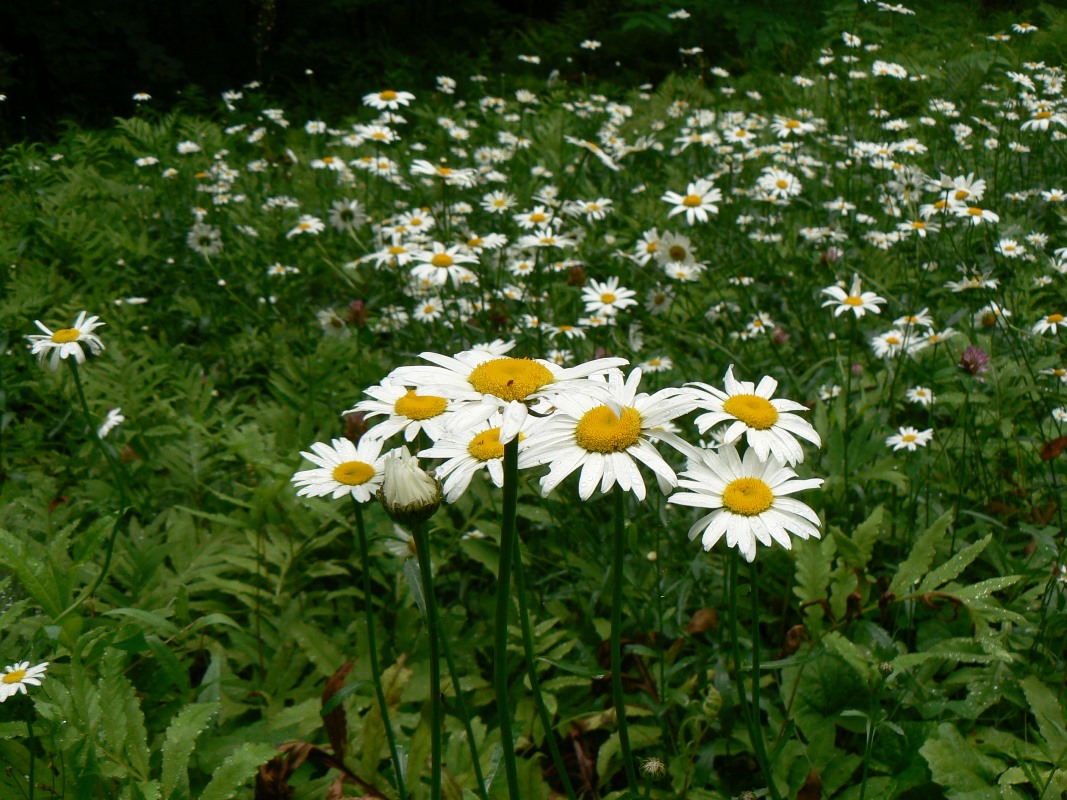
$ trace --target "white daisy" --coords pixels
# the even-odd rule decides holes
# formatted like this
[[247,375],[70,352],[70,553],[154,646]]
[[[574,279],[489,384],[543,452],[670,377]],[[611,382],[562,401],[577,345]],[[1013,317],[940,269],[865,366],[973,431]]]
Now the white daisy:
[[[444,463],[434,469],[436,477],[443,481],[442,487],[446,503],[452,503],[459,499],[466,490],[475,474],[486,469],[490,479],[498,488],[502,487],[504,478],[503,464],[504,446],[500,440],[501,415],[495,414],[489,419],[477,425],[460,430],[449,432],[436,439],[433,446],[417,453],[420,458],[446,459]],[[525,451],[528,447],[528,439],[525,435],[534,419],[528,417],[523,431],[519,432],[519,467],[529,466]]]
[[700,518],[689,530],[690,540],[701,534],[704,550],[710,550],[725,534],[728,547],[736,547],[749,562],[754,561],[757,541],[769,547],[774,540],[787,549],[791,548],[790,532],[802,538],[820,538],[819,517],[808,505],[788,496],[798,491],[821,487],[823,479],[798,479],[794,471],[773,457],[762,461],[753,447],[747,450],[742,461],[733,445],[727,444],[716,451],[700,451],[679,478],[679,488],[693,491],[674,493],[667,503],[713,509],[710,513]]
[[417,280],[427,279],[433,286],[444,286],[450,277],[454,286],[478,281],[476,275],[462,264],[476,264],[479,260],[465,251],[461,245],[446,246],[437,242],[433,242],[430,250],[424,250],[416,253],[415,258],[421,263],[412,268],[411,275]]
[[367,419],[381,415],[390,417],[368,430],[366,436],[381,440],[385,440],[402,431],[406,442],[412,442],[424,429],[434,440],[444,432],[443,422],[448,409],[448,399],[431,395],[421,395],[403,385],[395,384],[387,377],[379,385],[368,388],[363,392],[374,399],[359,401],[343,414],[362,412]]
[[304,458],[316,464],[317,468],[296,473],[291,480],[299,487],[298,496],[317,497],[331,495],[334,500],[349,494],[361,503],[368,502],[381,484],[383,479],[384,458],[380,456],[384,439],[364,436],[356,446],[346,438],[334,438],[330,444],[316,443],[311,446],[312,452],[301,452]]
[[701,434],[723,421],[731,423],[721,438],[725,444],[732,444],[746,433],[748,445],[754,449],[758,458],[765,459],[771,454],[783,462],[792,465],[802,462],[805,456],[797,436],[821,448],[821,439],[810,423],[790,412],[808,410],[804,405],[785,399],[771,400],[779,382],[769,376],[762,378],[758,386],[751,382],[735,380],[731,364],[724,378],[725,392],[702,382],[687,384],[697,388],[690,390],[698,406],[709,411],[696,418],[696,423]]
[[604,283],[593,280],[583,289],[582,300],[585,305],[585,310],[596,314],[613,315],[619,310],[630,306],[637,305],[637,301],[632,299],[637,293],[633,290],[619,286],[619,277],[611,276]]
[[542,494],[546,495],[580,466],[579,496],[586,501],[597,488],[604,493],[617,483],[623,491],[632,491],[639,500],[645,499],[646,488],[637,463],[651,469],[665,495],[677,482],[675,473],[651,443],[652,439],[665,442],[688,455],[695,453],[694,449],[679,437],[666,429],[669,421],[692,410],[694,403],[688,394],[676,389],[664,389],[652,395],[637,392],[642,372],[635,368],[625,380],[621,372],[612,371],[605,380],[590,380],[604,386],[609,391],[604,398],[567,392],[553,397],[556,410],[534,427],[527,456],[530,463],[548,463],[550,472],[541,479]]
[[384,90],[385,91],[369,93],[363,97],[363,101],[364,105],[381,110],[396,110],[403,106],[407,106],[415,97],[412,93],[404,91]]
[[49,369],[56,370],[59,360],[73,355],[77,363],[84,363],[86,358],[84,348],[88,348],[89,352],[94,355],[105,349],[103,343],[93,331],[107,323],[99,322],[97,316],[86,317],[87,312],[81,311],[76,319],[72,327],[53,332],[39,321],[34,322],[44,334],[32,334],[25,337],[31,342],[31,354],[37,355],[42,364],[50,352]]
[[685,196],[669,190],[662,195],[661,200],[674,206],[667,216],[671,217],[684,212],[688,224],[693,226],[697,221],[708,223],[708,214],[718,214],[718,206],[714,204],[722,200],[722,192],[710,182],[704,179],[700,179],[688,184]]
[[925,447],[933,437],[933,429],[928,429],[921,431],[915,428],[908,426],[903,426],[899,428],[897,433],[886,438],[886,445],[892,447],[894,451],[905,449],[913,453],[919,447]]
[[602,358],[564,369],[549,361],[498,356],[487,352],[470,350],[451,357],[431,352],[422,352],[420,357],[436,366],[421,365],[400,367],[390,374],[391,381],[416,388],[421,392],[442,396],[457,402],[457,410],[449,425],[455,429],[483,422],[497,412],[503,413],[500,440],[506,444],[514,438],[528,416],[529,406],[561,392],[599,396],[604,395],[604,384],[586,380],[591,375],[627,364],[623,358]]
[[44,662],[30,668],[28,661],[23,661],[4,667],[4,674],[0,676],[0,704],[18,693],[27,694],[27,685],[41,686],[41,678],[45,675],[49,662]]
[[846,293],[840,286],[833,286],[822,289],[822,293],[827,295],[831,298],[823,303],[822,307],[835,306],[834,315],[839,316],[847,310],[851,310],[857,318],[861,317],[868,311],[875,314],[881,313],[878,306],[885,303],[885,299],[872,292],[862,292],[860,277],[854,274],[850,291]]

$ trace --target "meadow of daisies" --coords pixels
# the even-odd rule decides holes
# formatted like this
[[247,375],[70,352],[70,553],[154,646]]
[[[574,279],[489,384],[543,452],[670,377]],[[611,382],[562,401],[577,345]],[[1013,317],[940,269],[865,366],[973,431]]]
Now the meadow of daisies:
[[550,798],[1057,798],[1067,793],[1067,724],[1062,704],[1067,637],[1063,451],[1067,448],[1067,113],[1063,67],[1045,57],[1056,35],[1025,19],[921,58],[907,43],[924,22],[906,7],[877,2],[844,12],[816,61],[797,75],[731,74],[685,37],[685,10],[675,11],[683,67],[662,84],[594,91],[529,54],[506,76],[438,76],[434,92],[371,86],[342,119],[298,119],[252,83],[224,93],[210,118],[156,110],[149,92],[108,131],[69,130],[55,145],[14,145],[3,154],[0,223],[0,794],[0,798],[539,800]]

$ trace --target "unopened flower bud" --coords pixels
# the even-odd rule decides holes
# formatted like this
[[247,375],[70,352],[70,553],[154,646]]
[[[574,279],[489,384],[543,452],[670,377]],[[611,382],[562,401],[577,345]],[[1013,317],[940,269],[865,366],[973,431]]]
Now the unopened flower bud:
[[420,467],[417,459],[410,454],[405,446],[393,450],[384,458],[384,477],[382,485],[377,494],[379,501],[394,521],[409,525],[424,522],[434,514],[443,499],[439,481]]

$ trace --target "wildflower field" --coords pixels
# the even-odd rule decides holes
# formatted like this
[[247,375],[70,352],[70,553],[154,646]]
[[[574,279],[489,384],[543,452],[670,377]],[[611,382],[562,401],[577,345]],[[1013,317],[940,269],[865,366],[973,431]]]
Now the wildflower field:
[[[224,93],[211,116],[156,109],[149,92],[109,130],[70,129],[55,142],[6,148],[0,181],[0,798],[498,800],[816,798],[1053,798],[1067,795],[1065,469],[1067,442],[1067,73],[1052,56],[1067,38],[1067,14],[1055,11],[920,52],[921,11],[878,1],[832,15],[818,58],[799,74],[730,73],[685,36],[686,11],[673,11],[681,66],[658,85],[594,87],[529,54],[507,76],[438,76],[433,92],[372,85],[341,119],[298,119],[253,82]],[[596,59],[598,40],[574,42],[575,58]]]

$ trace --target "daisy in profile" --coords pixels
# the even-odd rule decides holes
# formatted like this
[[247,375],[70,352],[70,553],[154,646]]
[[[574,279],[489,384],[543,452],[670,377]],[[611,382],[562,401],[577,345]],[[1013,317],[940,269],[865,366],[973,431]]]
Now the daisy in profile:
[[637,305],[637,301],[633,299],[636,295],[635,291],[619,286],[619,277],[611,276],[603,283],[593,280],[583,289],[582,296],[586,311],[596,314],[613,315],[619,310],[630,306]]
[[44,662],[30,668],[28,661],[13,664],[5,667],[4,672],[0,677],[0,703],[5,702],[8,698],[20,693],[27,694],[27,685],[39,686],[50,662]]
[[700,535],[704,550],[710,550],[725,534],[728,547],[736,547],[749,563],[755,559],[757,542],[770,547],[774,541],[791,550],[790,533],[804,539],[820,537],[818,515],[807,505],[789,496],[801,490],[819,488],[823,483],[822,479],[798,479],[794,471],[774,458],[760,459],[754,448],[747,449],[742,460],[733,444],[725,444],[716,451],[702,450],[689,460],[688,469],[679,476],[679,488],[683,490],[668,497],[668,503],[711,509],[709,513],[697,520],[688,532],[691,540]]
[[722,200],[721,190],[713,186],[712,182],[704,179],[700,179],[688,184],[685,196],[669,190],[662,195],[661,200],[674,206],[667,216],[671,217],[684,212],[688,224],[693,226],[697,221],[708,223],[708,214],[718,214],[718,206],[714,204]]
[[1059,329],[1065,326],[1065,318],[1063,314],[1053,313],[1043,317],[1032,327],[1032,332],[1039,335],[1047,332],[1056,335]]
[[913,452],[919,447],[925,447],[933,437],[933,429],[927,429],[921,432],[917,429],[909,426],[901,426],[896,434],[889,436],[886,440],[886,445],[891,447],[895,451],[903,449]]
[[580,468],[579,495],[585,501],[598,489],[605,493],[617,483],[622,491],[632,491],[639,501],[646,497],[646,488],[638,463],[654,472],[661,491],[665,494],[677,483],[676,474],[651,443],[652,439],[665,442],[689,456],[696,451],[678,436],[667,430],[670,420],[692,411],[694,403],[687,394],[676,389],[664,389],[652,395],[638,392],[642,371],[635,368],[625,380],[619,371],[610,372],[606,379],[588,381],[603,385],[608,393],[601,397],[563,392],[552,399],[556,410],[533,429],[527,457],[529,464],[549,464],[549,472],[540,480],[542,493],[545,497],[570,474]]
[[821,438],[810,424],[792,412],[808,410],[804,405],[785,399],[772,399],[778,383],[774,378],[765,375],[758,384],[736,380],[730,365],[724,379],[725,392],[704,383],[691,383],[689,391],[698,407],[708,411],[695,419],[701,435],[722,422],[731,423],[722,436],[724,444],[732,444],[746,434],[748,444],[763,461],[772,455],[784,464],[794,465],[804,460],[803,450],[797,436],[821,448]]
[[373,399],[359,401],[343,414],[362,412],[367,419],[385,414],[389,417],[368,430],[366,436],[382,440],[387,439],[403,431],[405,441],[411,442],[424,430],[433,440],[444,433],[443,422],[448,409],[448,402],[445,398],[432,395],[419,395],[414,390],[391,382],[388,377],[379,384],[363,391]]
[[39,321],[35,319],[35,324],[44,333],[27,335],[31,345],[31,354],[38,356],[40,363],[44,363],[46,357],[49,357],[49,368],[53,371],[57,369],[59,360],[73,356],[79,365],[86,361],[86,347],[93,356],[105,349],[103,343],[93,331],[106,324],[98,321],[98,316],[87,317],[87,312],[81,311],[76,319],[72,327],[53,332]]
[[597,359],[568,368],[562,368],[551,361],[499,356],[484,351],[468,350],[451,357],[432,352],[422,352],[419,357],[433,364],[399,367],[390,374],[392,382],[416,388],[420,393],[438,395],[455,402],[455,415],[450,421],[450,428],[456,430],[485,421],[498,412],[502,413],[500,440],[505,444],[515,438],[528,416],[530,407],[563,393],[601,397],[605,394],[605,384],[586,378],[626,364],[626,359],[616,357]]
[[313,469],[296,472],[291,481],[299,487],[297,496],[319,497],[329,495],[335,500],[350,494],[359,503],[369,502],[383,482],[384,459],[381,455],[384,439],[364,436],[356,446],[347,438],[334,438],[330,444],[316,443],[311,446],[311,452],[301,452],[304,458],[317,466]]
[[404,91],[384,90],[380,92],[373,92],[368,94],[363,97],[363,104],[370,107],[380,110],[397,110],[402,106],[407,106],[415,97],[412,93]]
[[837,285],[824,288],[821,293],[828,295],[830,299],[823,302],[822,307],[834,307],[834,315],[839,316],[846,311],[852,310],[856,318],[860,318],[867,312],[878,314],[881,310],[878,306],[886,303],[885,299],[872,292],[862,292],[861,282],[858,274],[854,274],[849,293]]
[[325,229],[325,224],[321,219],[308,214],[302,214],[296,225],[286,234],[286,238],[290,239],[297,235],[304,234],[317,235]]
[[[444,463],[434,469],[434,473],[442,482],[445,501],[452,504],[465,493],[474,475],[483,470],[487,472],[494,485],[501,489],[504,479],[503,463],[504,447],[500,440],[501,415],[495,414],[490,419],[471,427],[446,433],[436,439],[434,445],[418,453],[419,458],[445,459]],[[525,451],[529,447],[526,432],[534,419],[528,418],[523,430],[519,434],[519,468],[529,466]]]

